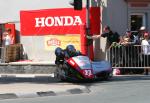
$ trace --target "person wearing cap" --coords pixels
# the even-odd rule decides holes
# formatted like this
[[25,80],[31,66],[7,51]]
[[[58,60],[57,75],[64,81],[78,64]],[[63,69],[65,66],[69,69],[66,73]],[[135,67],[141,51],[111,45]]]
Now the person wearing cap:
[[145,31],[146,30],[145,26],[141,26],[143,27],[140,27],[140,31]]
[[[142,48],[142,52],[143,64],[144,67],[150,67],[150,62],[149,64],[150,60],[150,34],[147,32],[145,32],[143,36],[144,36],[144,38],[141,43]],[[146,69],[144,69],[146,75],[148,75],[148,68]]]
[[144,38],[144,34],[146,31],[146,27],[145,26],[141,26],[141,29],[140,27],[138,35],[140,39],[141,42]]

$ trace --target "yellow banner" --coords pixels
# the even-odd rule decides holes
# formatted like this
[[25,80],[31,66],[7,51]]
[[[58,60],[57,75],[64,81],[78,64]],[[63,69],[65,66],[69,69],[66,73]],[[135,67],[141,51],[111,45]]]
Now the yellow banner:
[[80,50],[81,48],[81,46],[80,35],[48,35],[50,36],[45,36],[45,49],[49,51],[52,50],[54,50],[58,47],[62,47],[60,48],[65,49],[67,45],[71,44],[75,46],[76,50]]

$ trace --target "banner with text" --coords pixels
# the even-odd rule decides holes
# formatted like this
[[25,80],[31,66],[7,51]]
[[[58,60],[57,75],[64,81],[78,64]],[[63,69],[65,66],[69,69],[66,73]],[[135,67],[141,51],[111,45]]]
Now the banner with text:
[[67,45],[72,44],[74,45],[77,50],[80,50],[81,48],[80,35],[48,35],[50,36],[45,36],[45,49],[49,51],[50,50],[55,50],[57,46],[58,47],[62,47],[60,48],[65,49]]
[[[20,16],[21,30],[21,34],[24,36],[30,36],[47,35],[52,35],[69,34],[80,34],[81,30],[81,26],[86,24],[86,11],[85,7],[83,10],[75,10],[72,8],[60,8],[56,9],[50,9],[38,10],[34,10],[20,11]],[[90,9],[90,30],[92,34],[99,34],[100,30],[100,7],[93,7],[91,8]]]

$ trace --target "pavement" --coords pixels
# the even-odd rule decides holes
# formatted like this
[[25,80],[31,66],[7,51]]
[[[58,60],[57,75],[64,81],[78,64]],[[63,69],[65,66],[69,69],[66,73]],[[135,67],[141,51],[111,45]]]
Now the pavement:
[[18,74],[0,74],[0,100],[5,99],[9,99],[26,98],[32,98],[37,97],[50,96],[67,95],[76,94],[85,93],[89,93],[90,91],[88,88],[83,85],[79,85],[74,83],[71,83],[61,82],[54,78],[53,79],[53,74]]

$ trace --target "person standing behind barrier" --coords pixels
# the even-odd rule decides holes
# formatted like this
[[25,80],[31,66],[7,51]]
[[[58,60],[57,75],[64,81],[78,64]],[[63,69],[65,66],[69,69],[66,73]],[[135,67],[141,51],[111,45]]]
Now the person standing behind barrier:
[[139,35],[140,43],[144,38],[144,34],[146,31],[146,30],[145,26],[142,26],[139,30],[138,37]]
[[[143,55],[142,54],[143,62],[143,66],[145,67],[150,67],[150,37],[149,33],[145,32],[144,34],[144,38],[141,43],[142,49],[142,53]],[[145,69],[144,70],[146,75],[148,75],[148,71],[149,73],[148,68],[147,68]],[[150,69],[150,68],[149,68],[149,69]]]
[[116,62],[118,59],[119,54],[118,54],[113,51],[112,44],[115,43],[119,43],[120,39],[120,35],[116,32],[114,32],[111,30],[109,26],[105,26],[103,30],[103,33],[99,35],[89,36],[86,37],[89,39],[96,39],[102,37],[107,38],[107,42],[106,46],[108,46],[106,48],[110,50],[110,58],[109,56],[110,62],[113,64],[111,65],[116,65]]
[[[131,31],[127,30],[124,37],[123,38],[122,42],[120,43],[125,46],[124,47],[125,51],[124,49],[123,54],[125,54],[123,58],[124,64],[122,64],[126,67],[134,67],[138,64],[137,63],[138,58],[137,60],[138,55],[136,50],[138,49],[134,46],[137,44],[139,44],[139,40],[134,36],[136,35],[133,35]],[[133,73],[137,71],[133,69],[131,69],[133,70],[129,69],[126,69],[127,74],[128,73]]]
[[103,33],[99,35],[87,36],[88,39],[96,39],[102,37],[106,38],[105,37],[107,38],[107,46],[110,47],[111,46],[113,42],[117,42],[117,44],[120,40],[120,36],[117,32],[113,32],[110,28],[109,26],[105,26],[103,30]]
[[136,35],[132,35],[131,31],[127,30],[124,37],[123,36],[123,40],[121,44],[126,45],[132,45],[139,44],[139,41],[137,37],[134,36]]
[[14,38],[11,33],[11,29],[9,28],[7,28],[3,34],[3,45],[6,46],[12,44],[13,44],[13,40]]

